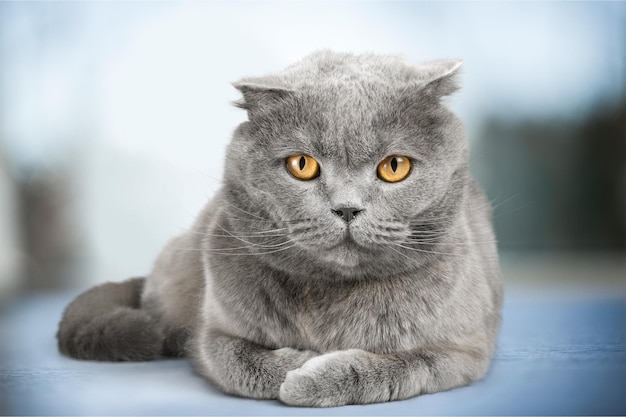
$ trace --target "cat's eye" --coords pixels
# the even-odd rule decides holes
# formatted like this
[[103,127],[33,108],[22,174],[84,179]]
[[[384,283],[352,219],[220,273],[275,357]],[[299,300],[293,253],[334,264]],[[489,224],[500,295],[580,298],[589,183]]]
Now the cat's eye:
[[411,163],[409,158],[397,155],[390,155],[378,164],[377,171],[378,177],[384,181],[392,183],[400,181],[406,178],[410,172],[411,168]]
[[318,162],[313,158],[307,155],[299,154],[288,157],[286,161],[287,167],[292,176],[300,180],[306,181],[311,180],[319,176],[319,171],[320,171]]

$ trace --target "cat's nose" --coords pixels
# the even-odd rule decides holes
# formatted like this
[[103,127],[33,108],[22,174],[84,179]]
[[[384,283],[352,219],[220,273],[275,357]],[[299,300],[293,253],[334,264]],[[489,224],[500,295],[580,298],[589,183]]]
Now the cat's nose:
[[331,210],[334,214],[342,218],[346,223],[350,223],[357,215],[358,214],[362,212],[363,210],[353,207],[339,207]]

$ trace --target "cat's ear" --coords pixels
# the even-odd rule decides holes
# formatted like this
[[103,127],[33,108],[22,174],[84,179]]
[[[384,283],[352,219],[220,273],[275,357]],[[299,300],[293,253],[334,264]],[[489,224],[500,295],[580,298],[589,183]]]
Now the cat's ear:
[[256,116],[266,113],[283,101],[293,93],[293,90],[274,82],[270,82],[259,80],[244,80],[231,84],[242,93],[243,97],[242,99],[234,103],[234,106],[247,110],[250,121]]
[[457,76],[463,63],[461,60],[439,60],[422,64],[416,67],[421,76],[420,85],[420,94],[427,95],[437,98],[443,97],[451,94],[459,89],[457,80]]

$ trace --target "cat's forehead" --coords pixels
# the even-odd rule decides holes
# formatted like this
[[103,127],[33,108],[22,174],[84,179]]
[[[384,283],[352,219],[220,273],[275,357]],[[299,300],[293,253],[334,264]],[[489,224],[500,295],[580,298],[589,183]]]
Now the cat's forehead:
[[383,86],[371,82],[365,92],[363,83],[345,83],[340,85],[326,86],[317,85],[312,88],[302,88],[294,98],[296,105],[288,105],[279,109],[281,120],[290,121],[281,127],[273,125],[281,131],[274,145],[283,156],[294,153],[306,153],[317,158],[335,161],[354,168],[364,165],[370,165],[391,154],[395,153],[416,155],[420,153],[419,145],[420,133],[419,120],[403,114],[404,110],[401,99]]
[[288,119],[296,121],[282,133],[274,144],[280,154],[298,153],[303,152],[319,158],[336,161],[341,160],[342,164],[357,166],[368,164],[393,152],[407,152],[416,153],[415,132],[392,120],[394,116],[388,100],[377,100],[361,96],[359,89],[352,91],[345,85],[341,89],[319,90],[302,94],[299,98],[300,104],[285,111],[295,111],[299,113]]
[[340,85],[324,86],[317,85],[311,89],[303,88],[296,97],[298,105],[283,110],[298,112],[292,119],[296,121],[290,134],[285,138],[289,145],[301,148],[302,151],[308,151],[313,155],[329,159],[342,158],[346,164],[361,165],[386,156],[391,153],[408,152],[416,155],[420,132],[419,120],[405,113],[406,109],[400,94],[376,82],[366,83],[344,83]]

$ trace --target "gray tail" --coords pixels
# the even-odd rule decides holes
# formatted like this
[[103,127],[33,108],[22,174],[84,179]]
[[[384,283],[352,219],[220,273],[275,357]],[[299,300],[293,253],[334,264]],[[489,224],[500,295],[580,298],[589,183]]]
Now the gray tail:
[[81,294],[68,305],[64,312],[57,334],[59,350],[64,354],[79,359],[110,361],[142,361],[154,359],[162,354],[164,338],[158,319],[152,317],[140,308],[142,291],[146,278],[135,278],[119,283],[106,283],[92,288]]

